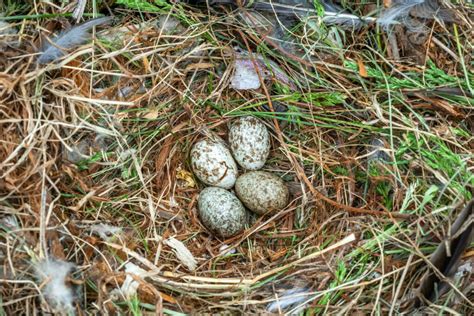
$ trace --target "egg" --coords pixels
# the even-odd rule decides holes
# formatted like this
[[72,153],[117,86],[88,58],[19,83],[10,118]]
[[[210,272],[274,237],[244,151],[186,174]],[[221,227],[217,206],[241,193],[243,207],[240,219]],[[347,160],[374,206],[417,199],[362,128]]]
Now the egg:
[[256,213],[261,215],[269,212],[283,209],[288,204],[289,196],[289,190],[283,181],[277,176],[267,172],[261,171],[251,171],[240,176],[237,180],[235,186],[235,190],[238,197],[247,208]]
[[222,237],[231,237],[243,231],[248,219],[247,213],[244,207],[237,197],[232,193],[224,189],[216,187],[206,187],[200,194],[198,200],[198,206],[200,219],[204,226],[214,233]]
[[221,140],[207,138],[199,141],[194,145],[191,151],[191,166],[196,176],[203,182],[208,185],[219,187],[227,189],[232,188],[236,180],[238,172],[237,166],[229,150]]
[[270,139],[268,131],[265,125],[255,118],[250,116],[239,118],[232,123],[229,132],[229,141],[233,156],[238,164],[243,168],[249,170],[257,170],[263,167],[268,157],[270,150]]

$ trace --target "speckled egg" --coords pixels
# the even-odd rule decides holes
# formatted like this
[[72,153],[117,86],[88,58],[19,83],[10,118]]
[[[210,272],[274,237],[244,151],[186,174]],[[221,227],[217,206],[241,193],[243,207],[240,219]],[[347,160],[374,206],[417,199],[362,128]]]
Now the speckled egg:
[[222,141],[207,138],[199,141],[194,145],[191,151],[191,165],[196,176],[203,182],[208,185],[215,186],[227,189],[231,188],[235,183],[238,172],[237,166],[229,150]]
[[251,171],[240,176],[237,180],[235,186],[235,190],[238,197],[243,204],[252,211],[258,214],[264,214],[269,212],[283,209],[288,204],[289,196],[289,190],[283,181],[277,176],[267,172],[261,171]]
[[247,213],[243,205],[235,195],[224,189],[216,187],[207,187],[199,194],[198,203],[199,215],[203,225],[216,234],[222,237],[230,237],[244,231],[248,218]]
[[266,126],[254,117],[249,116],[239,118],[232,123],[229,133],[229,141],[233,156],[239,165],[248,170],[257,170],[263,167],[268,157],[270,149],[270,138]]

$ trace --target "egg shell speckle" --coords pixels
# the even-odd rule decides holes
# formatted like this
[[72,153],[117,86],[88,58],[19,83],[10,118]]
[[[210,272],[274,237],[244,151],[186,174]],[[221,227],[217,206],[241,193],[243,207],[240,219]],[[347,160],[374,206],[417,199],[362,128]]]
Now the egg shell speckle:
[[252,171],[240,176],[236,181],[235,190],[237,195],[244,205],[252,211],[261,215],[269,212],[283,209],[288,204],[289,196],[289,190],[283,181],[279,177],[267,172],[261,171]]
[[229,133],[229,141],[233,156],[239,165],[245,169],[250,170],[257,170],[263,167],[268,157],[270,150],[270,139],[268,131],[265,125],[255,118],[250,116],[239,118],[232,123]]
[[216,187],[206,187],[200,194],[198,200],[199,215],[204,226],[208,228],[211,231],[222,237],[231,237],[243,231],[248,220],[247,212],[242,204],[234,194],[224,189]]
[[222,141],[207,139],[202,139],[194,145],[191,151],[191,165],[196,176],[203,182],[208,185],[215,186],[227,189],[232,188],[236,180],[238,172],[237,166],[229,150]]

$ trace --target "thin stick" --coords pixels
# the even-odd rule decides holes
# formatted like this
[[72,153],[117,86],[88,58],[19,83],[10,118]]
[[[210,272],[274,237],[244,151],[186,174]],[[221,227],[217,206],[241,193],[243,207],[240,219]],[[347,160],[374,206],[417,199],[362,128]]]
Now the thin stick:
[[252,281],[254,284],[260,280],[287,269],[293,266],[303,262],[320,256],[328,252],[336,249],[353,242],[356,240],[355,235],[351,234],[340,241],[325,249],[311,254],[292,262],[285,265],[269,271],[256,277]]
[[[161,272],[160,269],[147,259],[124,246],[106,242],[106,244],[111,247],[122,251],[139,261],[142,264],[151,270],[153,272],[149,276],[155,280],[163,284],[176,286],[181,288],[196,289],[221,289],[244,288],[254,285],[261,280],[292,267],[303,262],[313,259],[334,250],[353,242],[356,240],[355,235],[351,234],[340,241],[320,251],[315,252],[285,265],[266,272],[252,279],[221,278],[218,279],[212,278],[201,277],[182,275],[181,276],[171,272]],[[176,278],[189,281],[207,282],[209,283],[182,283],[165,278],[168,277]]]

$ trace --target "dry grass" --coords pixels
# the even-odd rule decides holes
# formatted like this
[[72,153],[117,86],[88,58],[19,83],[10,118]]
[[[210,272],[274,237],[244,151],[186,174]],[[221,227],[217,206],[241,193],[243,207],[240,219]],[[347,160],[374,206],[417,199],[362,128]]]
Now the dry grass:
[[[408,34],[398,32],[401,60],[395,59],[386,34],[374,26],[353,34],[324,28],[317,31],[317,18],[293,28],[296,51],[274,48],[279,45],[226,7],[226,15],[174,4],[154,13],[139,12],[110,1],[88,3],[85,12],[113,13],[116,17],[112,27],[97,30],[94,42],[80,47],[58,63],[40,67],[34,60],[43,35],[71,20],[59,16],[74,9],[73,3],[65,8],[44,2],[36,6],[15,7],[7,2],[4,9],[18,33],[8,37],[17,42],[0,52],[0,312],[8,315],[52,311],[41,292],[45,285],[36,279],[34,265],[46,258],[71,261],[76,267],[67,283],[76,291],[75,312],[140,314],[151,313],[262,313],[288,289],[300,289],[304,300],[280,313],[303,309],[308,314],[340,313],[385,314],[413,310],[413,297],[424,273],[429,269],[429,258],[464,205],[471,199],[473,186],[472,89],[472,26],[467,5],[456,8],[460,24],[429,22],[430,33],[417,47],[407,41]],[[208,233],[198,219],[196,201],[202,185],[191,173],[188,155],[192,143],[210,131],[226,138],[228,122],[234,117],[249,114],[261,117],[273,135],[271,156],[264,169],[280,175],[291,189],[292,201],[285,210],[260,218],[241,235],[223,241]],[[259,53],[276,63],[291,79],[295,89],[273,81],[256,91],[236,91],[229,88],[235,46]],[[466,277],[450,280],[454,288],[437,301],[422,308],[426,313],[472,313],[472,274]],[[139,283],[137,295],[125,298],[114,291],[125,283],[127,262],[141,267],[147,274],[133,277]],[[198,263],[193,272],[167,241],[171,236],[183,242]],[[381,138],[389,163],[370,158],[382,153],[371,142]],[[168,30],[156,26],[167,16],[180,24]],[[109,237],[99,229],[103,223],[117,228]],[[278,101],[288,106],[288,112],[273,113]],[[473,250],[468,247],[461,262],[472,262]],[[44,13],[52,16],[35,18]]]

